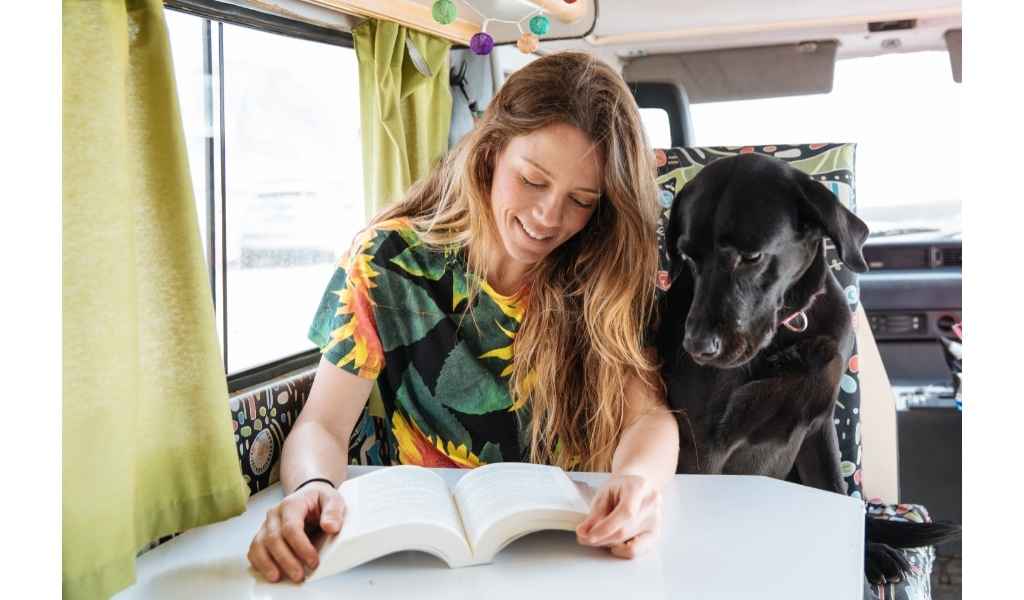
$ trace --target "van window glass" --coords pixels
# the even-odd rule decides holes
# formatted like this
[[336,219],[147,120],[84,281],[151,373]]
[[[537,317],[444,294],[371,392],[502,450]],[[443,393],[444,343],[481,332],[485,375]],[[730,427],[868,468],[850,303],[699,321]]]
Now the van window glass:
[[653,148],[668,148],[672,146],[670,121],[668,113],[663,108],[639,108],[640,115],[650,143]]
[[916,232],[929,238],[958,238],[961,230],[960,166],[960,84],[953,82],[947,52],[931,51],[837,60],[832,93],[827,94],[690,105],[697,146],[837,142],[857,142],[857,211],[868,222],[874,236],[894,236]]
[[281,36],[232,25],[224,25],[224,85],[227,254],[228,374],[313,348],[305,335],[319,299],[338,259],[364,222],[357,63],[352,49]]
[[[218,326],[228,376],[314,349],[305,334],[333,269],[358,230],[365,224],[363,194],[358,73],[354,50],[205,19],[171,10],[166,12],[199,223],[214,292]],[[215,218],[213,228],[208,223],[211,210]],[[208,253],[211,238],[215,252]]]

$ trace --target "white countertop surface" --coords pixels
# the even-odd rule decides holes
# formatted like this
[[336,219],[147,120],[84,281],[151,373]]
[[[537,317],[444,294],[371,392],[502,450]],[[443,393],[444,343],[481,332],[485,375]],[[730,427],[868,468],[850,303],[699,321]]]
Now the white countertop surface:
[[[140,598],[245,598],[262,599],[313,598],[394,598],[460,600],[483,600],[553,598],[572,600],[647,598],[759,598],[859,600],[863,592],[863,505],[859,500],[763,477],[677,475],[665,490],[663,528],[657,548],[634,560],[617,559],[604,550],[579,546],[571,532],[541,532],[524,537],[503,550],[492,564],[451,570],[439,559],[417,551],[393,554],[322,580],[302,584],[266,582],[250,568],[245,554],[268,509],[283,497],[278,484],[251,497],[245,514],[210,526],[193,529],[141,556],[137,562],[137,583],[113,597],[122,600]],[[570,472],[570,478],[597,486],[608,475]],[[452,485],[465,471],[452,469],[436,469]],[[371,467],[349,467],[349,478],[371,471]]]

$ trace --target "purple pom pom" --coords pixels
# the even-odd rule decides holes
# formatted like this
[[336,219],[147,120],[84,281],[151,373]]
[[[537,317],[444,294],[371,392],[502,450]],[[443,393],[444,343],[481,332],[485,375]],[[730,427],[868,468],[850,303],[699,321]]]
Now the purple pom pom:
[[493,50],[494,42],[492,36],[485,32],[480,32],[471,37],[470,43],[470,48],[476,55],[487,55]]

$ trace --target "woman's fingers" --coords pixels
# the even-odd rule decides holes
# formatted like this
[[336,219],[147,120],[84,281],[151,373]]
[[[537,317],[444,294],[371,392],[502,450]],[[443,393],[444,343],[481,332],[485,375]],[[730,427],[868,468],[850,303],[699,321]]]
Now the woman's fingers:
[[639,533],[634,537],[622,543],[611,546],[610,551],[614,556],[626,559],[631,559],[647,552],[653,547],[659,532],[655,529]]
[[606,545],[623,541],[635,535],[644,517],[643,508],[646,499],[636,490],[623,490],[618,494],[617,503],[609,513],[590,528],[588,539],[594,545]]
[[266,579],[271,582],[277,582],[280,577],[280,572],[258,535],[251,544],[247,557],[250,562],[257,571]]
[[294,555],[303,563],[310,568],[315,568],[318,562],[318,554],[304,529],[309,509],[304,503],[296,502],[285,502],[281,507],[281,535]]
[[586,519],[578,526],[576,531],[579,538],[585,538],[589,536],[591,528],[614,508],[614,504],[607,488],[602,488],[593,500],[590,513]]
[[635,536],[641,532],[655,527],[660,515],[660,494],[656,491],[648,491],[642,494],[638,490],[623,496],[618,504],[610,514],[592,528],[588,541],[591,545],[602,546],[610,546],[622,543]]
[[334,534],[340,531],[343,520],[346,507],[342,498],[341,494],[336,491],[321,490],[319,493],[319,501],[321,509],[319,525],[321,529],[328,534]]
[[275,582],[284,577],[300,583],[306,577],[306,568],[315,569],[319,563],[319,553],[306,529],[307,524],[318,526],[329,534],[338,533],[342,526],[345,509],[344,501],[337,490],[326,488],[318,491],[311,488],[288,497],[268,512],[265,520],[250,546],[248,560],[268,581]]
[[280,521],[276,516],[268,519],[265,543],[267,550],[276,564],[291,581],[300,582],[304,577],[304,569],[284,538]]

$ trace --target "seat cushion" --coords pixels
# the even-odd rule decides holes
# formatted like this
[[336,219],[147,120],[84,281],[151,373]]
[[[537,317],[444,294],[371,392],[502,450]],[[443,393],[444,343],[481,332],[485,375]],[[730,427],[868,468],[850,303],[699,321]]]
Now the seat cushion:
[[[655,150],[660,201],[663,210],[658,228],[658,236],[662,265],[659,275],[659,288],[665,290],[669,284],[669,260],[664,237],[672,203],[685,184],[707,165],[720,158],[748,153],[759,153],[780,159],[803,171],[830,189],[847,208],[855,212],[854,144],[824,144],[670,148]],[[847,486],[848,494],[861,499],[861,473],[860,400],[856,346],[842,379],[834,417],[842,460],[841,467]],[[856,311],[859,301],[859,289],[856,275],[840,261],[833,245],[828,240],[825,247],[827,260],[840,284],[844,288],[851,311]]]

